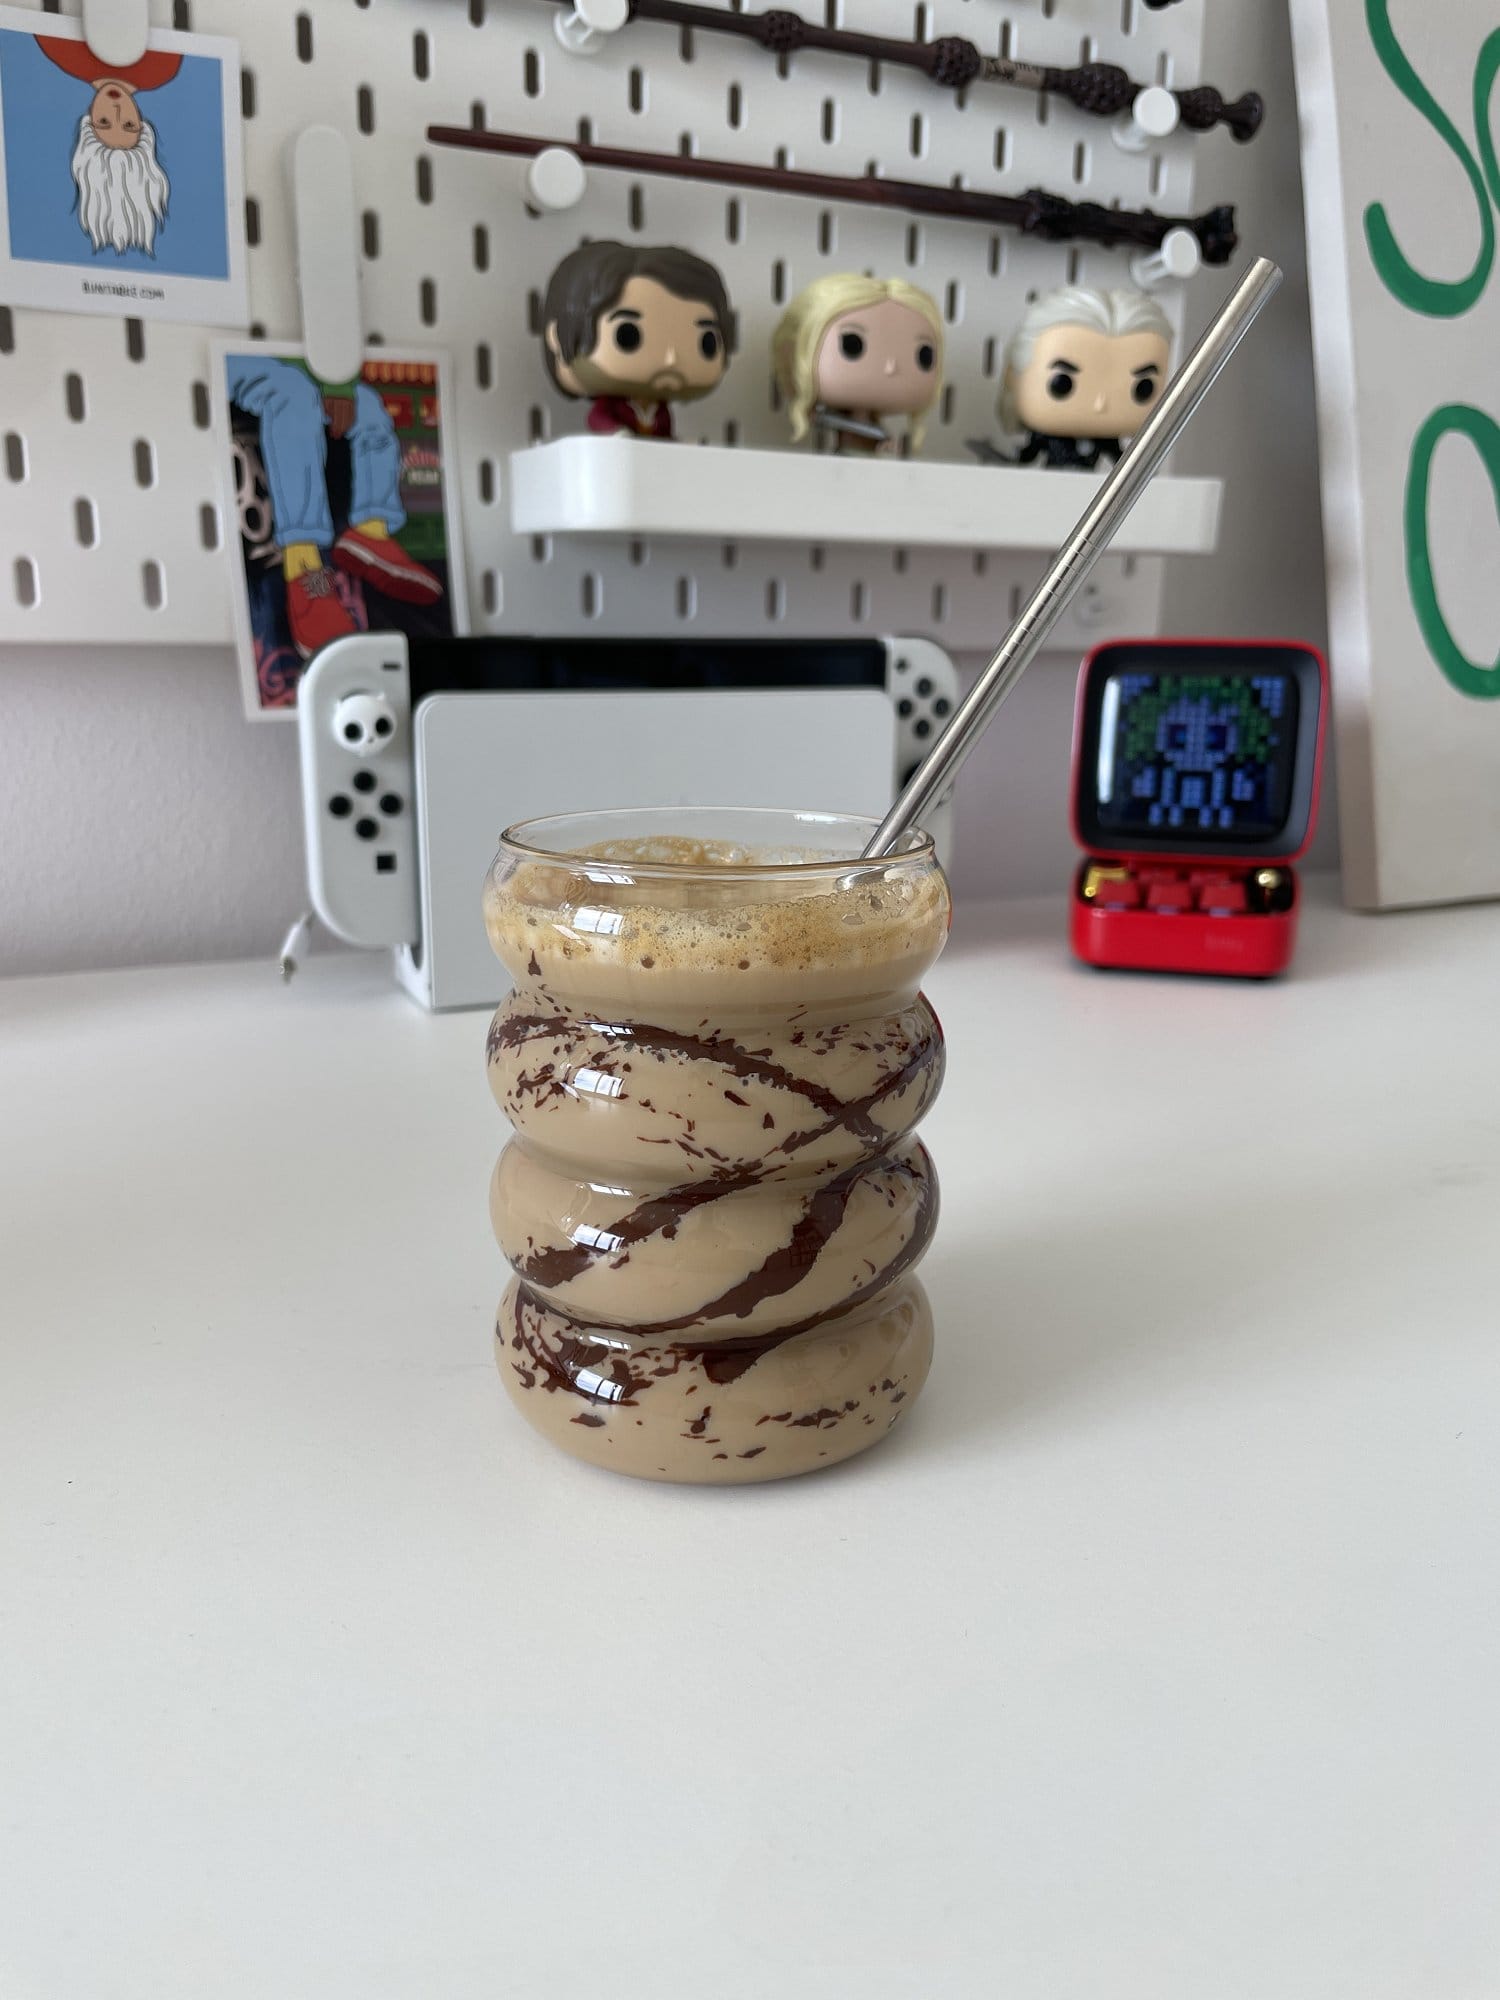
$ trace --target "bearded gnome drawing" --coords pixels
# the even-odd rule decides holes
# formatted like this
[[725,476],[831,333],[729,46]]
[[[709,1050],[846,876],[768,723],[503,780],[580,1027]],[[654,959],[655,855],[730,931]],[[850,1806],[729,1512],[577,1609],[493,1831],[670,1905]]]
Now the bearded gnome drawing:
[[96,253],[110,248],[121,255],[132,248],[154,256],[156,235],[167,219],[170,183],[158,155],[155,128],[140,106],[139,97],[170,82],[181,68],[182,55],[153,51],[118,71],[110,71],[84,42],[37,35],[37,48],[63,71],[91,87],[93,98],[78,120],[71,159],[71,171],[77,194],[76,214]]

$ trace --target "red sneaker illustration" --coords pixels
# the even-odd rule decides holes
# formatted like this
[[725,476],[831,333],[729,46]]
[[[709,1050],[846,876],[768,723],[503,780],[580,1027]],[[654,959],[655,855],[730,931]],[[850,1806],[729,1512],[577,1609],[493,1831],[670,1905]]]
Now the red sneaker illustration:
[[327,643],[355,632],[357,628],[338,597],[327,569],[320,567],[303,573],[287,582],[285,590],[286,614],[291,637],[300,655],[306,660]]
[[373,537],[349,526],[337,537],[332,550],[332,562],[345,572],[360,577],[367,587],[390,597],[409,602],[432,603],[444,597],[444,587],[439,578],[409,555],[393,537]]

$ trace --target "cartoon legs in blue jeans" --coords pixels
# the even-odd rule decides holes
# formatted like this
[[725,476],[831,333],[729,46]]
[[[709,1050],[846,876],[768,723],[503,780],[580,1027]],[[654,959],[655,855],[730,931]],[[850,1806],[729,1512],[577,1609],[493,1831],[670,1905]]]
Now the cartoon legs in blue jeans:
[[[297,362],[277,357],[243,353],[226,357],[229,400],[258,418],[276,542],[282,553],[288,623],[294,643],[303,657],[356,629],[328,578],[327,562],[362,578],[370,589],[410,602],[433,603],[444,595],[440,579],[409,555],[394,538],[406,519],[399,495],[400,448],[393,424],[378,394],[366,383],[355,381],[352,395],[339,388],[326,393]],[[351,524],[335,536],[325,477],[328,434],[348,439],[352,462]]]

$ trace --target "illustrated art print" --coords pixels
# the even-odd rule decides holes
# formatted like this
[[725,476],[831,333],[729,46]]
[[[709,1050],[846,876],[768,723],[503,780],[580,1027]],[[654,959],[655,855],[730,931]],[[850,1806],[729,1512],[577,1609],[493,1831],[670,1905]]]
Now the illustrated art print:
[[341,637],[368,630],[394,630],[416,637],[462,634],[468,625],[449,418],[452,408],[446,361],[438,354],[372,349],[352,381],[321,383],[293,344],[215,342],[212,369],[223,493],[230,534],[234,619],[247,712],[254,718],[293,715],[301,670],[315,651]]
[[0,6],[0,297],[9,305],[239,327],[248,323],[238,50],[229,40],[153,30],[143,57],[115,68],[93,54],[76,19]]

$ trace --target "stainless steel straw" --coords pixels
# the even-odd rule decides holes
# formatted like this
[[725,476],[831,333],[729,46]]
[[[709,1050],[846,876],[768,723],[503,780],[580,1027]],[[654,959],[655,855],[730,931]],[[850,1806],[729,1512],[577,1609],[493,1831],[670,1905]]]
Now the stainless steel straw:
[[1157,408],[1119,460],[984,671],[907,784],[864,852],[864,858],[880,857],[921,820],[923,813],[947,790],[1006,695],[1011,691],[1170,449],[1253,320],[1281,283],[1282,271],[1267,259],[1258,259],[1225,303],[1166,390]]

